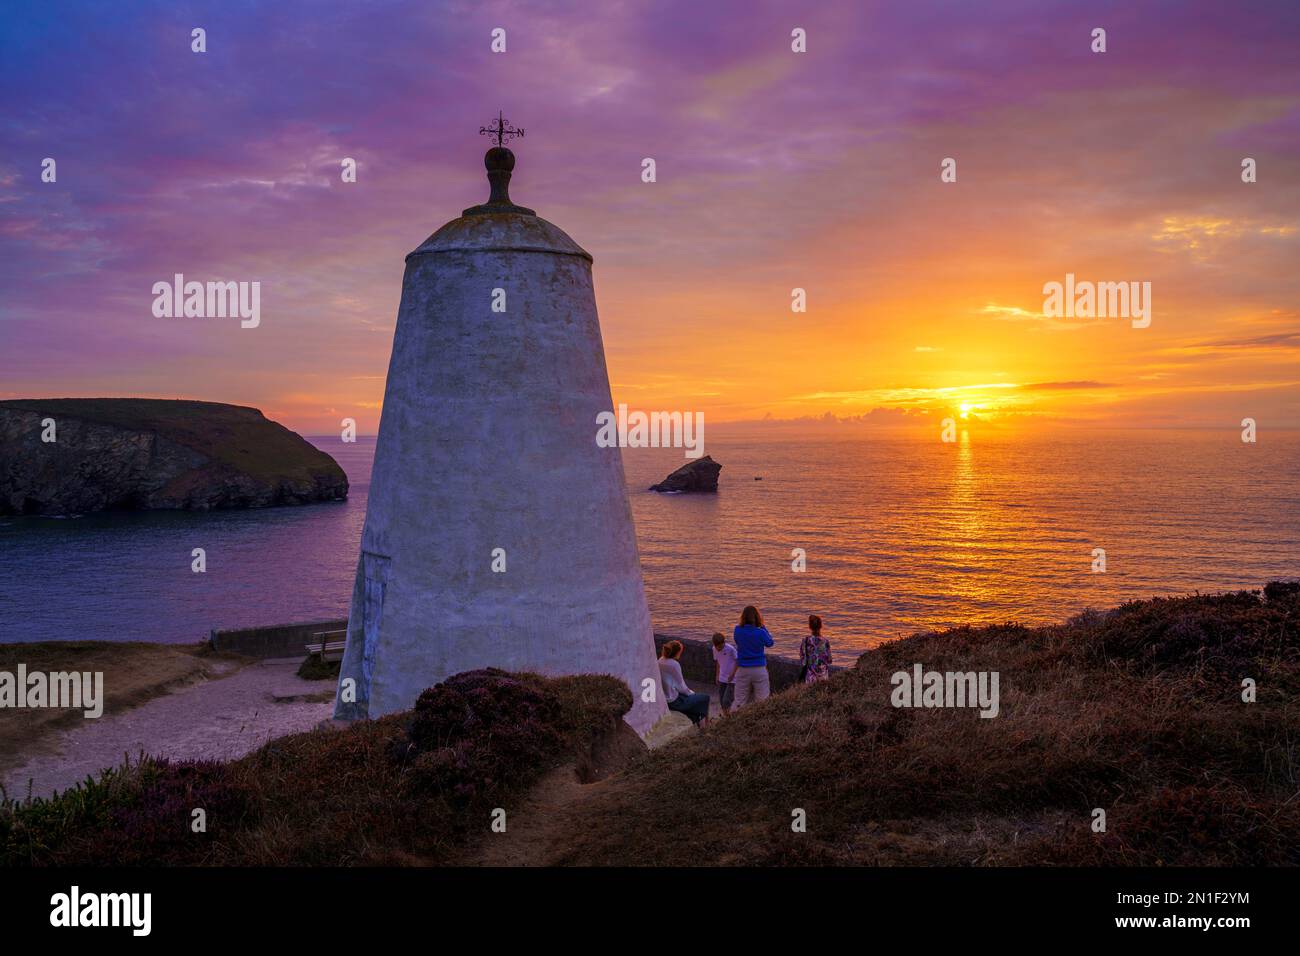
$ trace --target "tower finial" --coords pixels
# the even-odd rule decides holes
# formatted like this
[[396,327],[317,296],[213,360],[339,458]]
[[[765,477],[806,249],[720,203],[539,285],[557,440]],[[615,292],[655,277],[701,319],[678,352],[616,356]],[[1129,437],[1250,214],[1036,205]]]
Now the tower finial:
[[535,215],[534,210],[515,205],[509,197],[508,189],[511,175],[515,165],[515,157],[512,151],[503,144],[513,137],[524,137],[524,129],[514,129],[504,117],[500,110],[494,125],[480,127],[479,135],[489,135],[496,143],[485,153],[484,162],[490,186],[490,196],[487,203],[464,210],[462,215],[479,215],[497,213],[510,213]]

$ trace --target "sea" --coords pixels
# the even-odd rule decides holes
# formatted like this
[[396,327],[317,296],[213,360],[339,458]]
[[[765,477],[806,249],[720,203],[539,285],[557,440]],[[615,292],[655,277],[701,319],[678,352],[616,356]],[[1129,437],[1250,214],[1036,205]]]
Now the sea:
[[[646,489],[685,461],[681,449],[624,449],[623,455],[649,606],[656,632],[700,638],[733,628],[745,604],[759,606],[782,653],[795,653],[810,614],[820,614],[839,658],[915,632],[968,623],[1053,623],[1083,611],[1138,599],[1261,587],[1269,580],[1300,577],[1300,432],[1261,433],[1257,444],[1244,444],[1237,431],[966,430],[950,445],[927,434],[846,424],[808,429],[712,426],[705,451],[723,466],[717,494],[664,496]],[[0,518],[0,642],[79,640],[197,642],[212,630],[346,617],[365,514],[375,439],[308,438],[339,461],[352,483],[347,502],[212,513],[156,512],[102,514],[70,518]],[[195,547],[205,551],[206,573],[191,571]]]

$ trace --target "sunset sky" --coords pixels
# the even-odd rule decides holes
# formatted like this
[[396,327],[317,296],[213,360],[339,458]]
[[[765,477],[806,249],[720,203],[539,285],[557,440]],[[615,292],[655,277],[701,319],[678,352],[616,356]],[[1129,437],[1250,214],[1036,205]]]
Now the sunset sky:
[[[444,222],[487,197],[479,128],[498,112],[524,129],[511,196],[558,225],[591,253],[614,399],[644,410],[703,410],[711,422],[832,416],[891,423],[961,408],[984,421],[1153,426],[1300,427],[1300,3],[619,3],[222,3],[6,4],[0,26],[0,397],[147,396],[250,404],[303,433],[334,431],[345,416],[376,430],[406,254]],[[241,330],[238,320],[153,317],[151,286],[173,277],[262,282],[261,327]],[[1044,318],[1042,286],[1069,273],[1082,280],[1151,282],[1154,319],[1146,330],[1121,320]],[[358,159],[358,182],[340,182],[341,158]],[[807,289],[808,313],[791,313],[792,288]],[[191,53],[191,28],[207,30],[207,53]],[[507,53],[490,52],[492,28],[507,30]],[[957,159],[957,183],[939,181],[944,157]],[[1093,27],[1107,29],[1107,53],[1091,53]],[[57,183],[40,182],[43,158],[57,160]],[[806,29],[808,53],[791,52],[793,28]],[[658,182],[641,182],[642,158],[655,158]],[[1242,158],[1256,159],[1258,182],[1242,183]]]

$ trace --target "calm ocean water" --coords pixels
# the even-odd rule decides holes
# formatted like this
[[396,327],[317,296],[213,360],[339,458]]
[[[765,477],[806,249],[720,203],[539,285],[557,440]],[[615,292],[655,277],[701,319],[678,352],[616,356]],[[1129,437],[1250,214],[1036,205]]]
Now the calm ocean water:
[[[1264,434],[1257,445],[1242,445],[1236,431],[1019,434],[979,434],[952,446],[914,435],[841,426],[844,432],[791,437],[749,429],[748,436],[711,427],[706,450],[724,466],[717,496],[660,496],[643,490],[684,461],[680,449],[628,450],[624,457],[651,612],[657,630],[695,638],[730,629],[744,603],[758,604],[784,652],[796,648],[807,613],[821,613],[837,650],[861,650],[920,629],[964,622],[1056,622],[1082,609],[1157,595],[1258,587],[1271,578],[1300,576],[1300,433]],[[329,436],[311,440],[339,460],[353,484],[348,503],[206,514],[144,513],[65,519],[0,519],[0,641],[75,639],[197,641],[213,627],[249,626],[346,616],[364,517],[374,439],[347,445]],[[206,548],[207,574],[192,574],[190,552]],[[1090,573],[1094,547],[1106,549],[1107,573]],[[790,570],[794,547],[807,553],[805,573]]]

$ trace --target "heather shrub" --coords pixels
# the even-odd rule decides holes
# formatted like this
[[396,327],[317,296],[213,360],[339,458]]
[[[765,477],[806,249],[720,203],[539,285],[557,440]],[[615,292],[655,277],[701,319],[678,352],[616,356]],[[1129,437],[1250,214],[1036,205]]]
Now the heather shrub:
[[[109,813],[109,828],[84,848],[83,862],[94,865],[183,865],[201,862],[215,841],[232,833],[257,815],[258,799],[249,786],[232,775],[229,764],[211,761],[172,761],[157,759],[143,769],[144,782],[138,801],[114,807]],[[193,832],[193,810],[204,810],[204,832]]]
[[[202,862],[215,842],[256,817],[257,798],[248,786],[235,778],[228,764],[206,761],[170,761],[158,758],[143,758],[138,764],[112,769],[50,799],[11,802],[0,808],[0,861],[5,864],[68,865],[183,865]],[[191,827],[193,809],[204,809],[206,832],[194,832]]]
[[564,741],[560,728],[561,707],[553,692],[500,670],[491,668],[458,674],[423,692],[416,702],[400,758],[410,761],[410,784],[420,791],[435,791],[454,804],[463,806],[475,803],[529,771],[541,766],[559,751]]
[[1148,866],[1229,865],[1300,865],[1300,807],[1257,798],[1236,788],[1188,786],[1160,790],[1148,796],[1115,805],[1108,813],[1106,833],[1093,833],[1087,822],[1079,822],[1062,835],[1027,842],[1009,862],[1025,865]]
[[1296,581],[1278,581],[1270,582],[1264,586],[1264,596],[1267,601],[1281,603],[1290,602],[1295,603],[1300,600],[1300,580]]
[[559,705],[553,694],[498,669],[490,668],[455,675],[422,693],[416,701],[408,735],[418,750],[429,750],[462,740],[491,741],[496,748],[514,752],[525,740],[541,742],[555,735],[554,725],[559,715]]
[[1275,598],[1265,603],[1255,591],[1172,599],[1159,598],[1122,605],[1100,622],[1084,629],[1083,646],[1091,660],[1123,660],[1143,670],[1195,666],[1217,673],[1236,674],[1265,657],[1295,657],[1300,650],[1300,608],[1274,589]]

